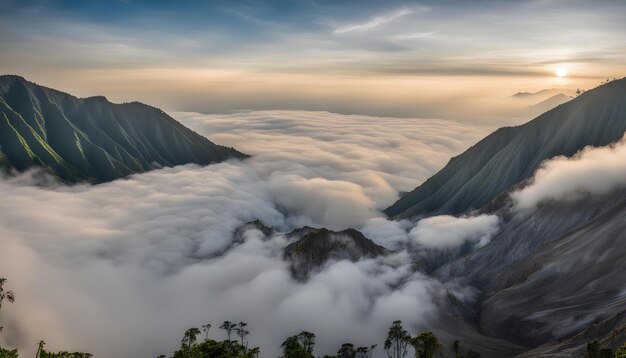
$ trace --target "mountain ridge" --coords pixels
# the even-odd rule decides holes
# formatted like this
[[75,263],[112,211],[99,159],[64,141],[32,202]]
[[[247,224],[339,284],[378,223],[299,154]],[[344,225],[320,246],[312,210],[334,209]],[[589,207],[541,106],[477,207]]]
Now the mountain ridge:
[[219,162],[232,158],[244,159],[248,156],[233,149],[217,145],[184,126],[158,108],[138,102],[116,104],[101,96],[79,98],[68,93],[36,84],[16,75],[2,75],[0,79],[0,165],[7,170],[23,171],[36,166],[42,167],[55,176],[68,183],[83,182],[101,183],[162,167],[193,163],[203,165]]
[[452,158],[444,168],[383,211],[389,216],[396,218],[416,218],[441,214],[459,215],[478,209],[514,185],[530,177],[544,160],[560,155],[571,156],[587,145],[604,146],[621,139],[626,129],[626,78],[605,84],[555,108],[522,125],[514,127],[503,127],[495,131],[461,154]]

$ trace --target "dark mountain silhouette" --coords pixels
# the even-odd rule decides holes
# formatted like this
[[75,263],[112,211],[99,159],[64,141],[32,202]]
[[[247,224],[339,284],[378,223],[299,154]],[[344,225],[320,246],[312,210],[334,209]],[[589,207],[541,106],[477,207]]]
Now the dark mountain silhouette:
[[587,145],[603,146],[621,139],[626,129],[626,79],[614,81],[587,92],[572,100],[549,111],[521,126],[500,128],[460,155],[451,159],[444,168],[418,187],[385,210],[386,215],[393,217],[420,217],[441,214],[462,214],[481,207],[514,185],[530,177],[538,167],[542,161],[558,155],[571,156]]
[[137,102],[118,104],[111,103],[104,97],[78,98],[68,94],[29,82],[18,76],[6,75],[0,77],[0,167],[23,171],[35,166],[43,167],[59,178],[67,182],[87,181],[97,183],[109,181],[135,173],[140,173],[156,168],[192,163],[203,165],[219,162],[231,158],[247,157],[234,149],[217,145],[187,128],[159,109]]
[[354,262],[364,258],[370,258],[387,254],[388,250],[368,239],[360,232],[354,229],[349,229],[337,232],[323,228],[317,229],[306,227],[297,230],[287,235],[297,240],[286,247],[284,253],[284,257],[290,264],[292,275],[299,280],[306,280],[310,272],[321,267],[329,260],[341,260],[346,259]]

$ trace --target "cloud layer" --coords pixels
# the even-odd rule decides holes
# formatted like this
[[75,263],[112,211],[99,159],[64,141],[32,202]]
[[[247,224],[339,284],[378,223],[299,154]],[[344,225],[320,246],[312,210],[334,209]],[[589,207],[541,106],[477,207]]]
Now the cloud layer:
[[[443,121],[343,116],[320,112],[255,112],[239,114],[207,116],[195,114],[176,114],[181,121],[221,144],[232,145],[255,156],[245,162],[228,162],[201,168],[193,165],[162,169],[97,186],[45,187],[31,185],[39,180],[28,175],[0,181],[0,239],[0,271],[17,295],[17,302],[3,309],[3,344],[21,348],[25,354],[33,353],[34,343],[43,338],[51,349],[87,350],[99,356],[155,356],[173,351],[186,327],[225,320],[247,320],[251,329],[250,344],[263,346],[263,353],[274,357],[283,338],[305,328],[319,335],[319,353],[333,353],[345,338],[361,346],[379,342],[391,320],[401,318],[414,329],[422,328],[436,312],[434,301],[443,289],[440,284],[412,271],[408,253],[402,252],[383,260],[367,260],[356,263],[335,262],[303,284],[293,281],[280,257],[287,240],[281,235],[268,238],[254,229],[245,233],[243,243],[233,246],[232,231],[241,224],[256,218],[284,232],[303,225],[322,226],[338,229],[355,226],[386,247],[400,248],[407,239],[411,223],[386,221],[378,211],[396,199],[398,191],[409,190],[445,164],[449,157],[456,155],[481,137],[487,129]],[[211,336],[222,337],[215,329]]]
[[574,201],[579,200],[587,195],[599,195],[608,193],[613,190],[626,187],[626,137],[614,145],[603,147],[586,147],[571,158],[563,157],[557,157],[547,161],[537,171],[528,186],[512,194],[516,209],[520,211],[532,209],[542,202],[547,201]]
[[427,248],[446,249],[457,247],[467,242],[474,244],[475,247],[482,247],[489,243],[490,238],[497,233],[498,229],[499,218],[495,215],[482,215],[474,217],[456,217],[444,215],[427,218],[420,220],[417,224],[410,232],[410,236],[423,246]]

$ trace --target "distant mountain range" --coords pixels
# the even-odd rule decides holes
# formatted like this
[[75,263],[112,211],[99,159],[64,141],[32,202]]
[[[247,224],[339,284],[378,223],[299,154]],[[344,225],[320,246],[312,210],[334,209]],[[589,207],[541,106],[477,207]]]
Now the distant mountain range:
[[416,218],[442,214],[462,214],[480,208],[514,185],[530,177],[544,160],[560,155],[571,156],[587,145],[603,146],[621,139],[626,129],[626,78],[603,85],[549,111],[521,126],[500,128],[457,157],[452,158],[443,169],[385,210],[387,216],[403,218]]
[[7,75],[0,77],[0,168],[23,171],[35,166],[42,167],[59,178],[70,183],[85,181],[96,183],[109,181],[135,173],[145,172],[157,168],[192,163],[204,165],[223,161],[230,158],[243,158],[247,156],[234,149],[217,145],[182,125],[159,109],[137,102],[118,104],[111,103],[104,96],[80,98],[30,82],[19,76]]

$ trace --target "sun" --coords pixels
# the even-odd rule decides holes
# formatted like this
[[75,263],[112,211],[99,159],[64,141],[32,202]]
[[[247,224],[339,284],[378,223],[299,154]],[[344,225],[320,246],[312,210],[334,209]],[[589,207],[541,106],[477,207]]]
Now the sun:
[[556,76],[562,78],[566,77],[568,73],[567,69],[560,67],[558,68],[556,68],[555,71]]

